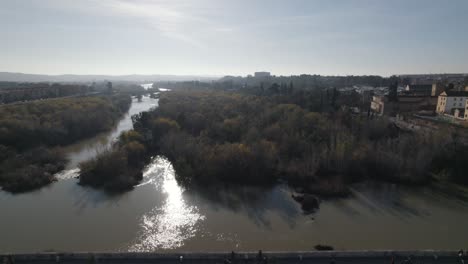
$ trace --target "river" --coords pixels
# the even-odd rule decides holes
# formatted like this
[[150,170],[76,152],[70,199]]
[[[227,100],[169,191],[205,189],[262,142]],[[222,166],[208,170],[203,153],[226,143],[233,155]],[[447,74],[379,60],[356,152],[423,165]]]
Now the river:
[[280,185],[270,188],[239,187],[235,188],[219,187],[206,190],[184,190],[176,181],[172,165],[164,157],[155,157],[145,170],[143,182],[133,190],[122,195],[110,196],[100,191],[77,185],[77,164],[81,161],[90,158],[107,146],[123,131],[132,128],[131,115],[157,106],[157,99],[144,97],[142,103],[134,100],[128,114],[124,116],[114,130],[64,148],[70,159],[66,170],[58,176],[59,181],[37,191],[15,195],[0,191],[0,252],[77,251],[194,251],[269,250],[312,250],[316,244],[325,244],[341,250],[370,249],[453,249],[466,248],[468,239],[468,195],[466,190],[451,186],[436,186],[414,189],[388,184],[369,183],[354,186],[352,198],[323,201],[315,214],[304,215],[297,203],[290,198],[291,193],[287,186]]

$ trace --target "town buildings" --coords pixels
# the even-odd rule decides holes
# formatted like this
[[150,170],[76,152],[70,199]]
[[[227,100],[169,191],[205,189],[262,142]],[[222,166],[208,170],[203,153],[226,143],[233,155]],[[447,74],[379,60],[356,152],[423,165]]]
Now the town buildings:
[[398,95],[397,101],[390,101],[388,96],[373,96],[371,104],[371,109],[375,114],[382,115],[389,115],[393,116],[402,113],[422,111],[433,111],[434,108],[437,102],[437,97],[429,96]]
[[382,115],[391,115],[393,116],[402,113],[422,111],[433,111],[437,103],[438,95],[446,88],[437,82],[436,84],[413,84],[407,85],[403,91],[394,91],[397,96],[392,99],[390,95],[379,95],[373,96],[371,103],[371,109],[375,114]]
[[433,85],[431,84],[410,84],[406,86],[404,93],[407,94],[418,96],[431,96],[432,92]]

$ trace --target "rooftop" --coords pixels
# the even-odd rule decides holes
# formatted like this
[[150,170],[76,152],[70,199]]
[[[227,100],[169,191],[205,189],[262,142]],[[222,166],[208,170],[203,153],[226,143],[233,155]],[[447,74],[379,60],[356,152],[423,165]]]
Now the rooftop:
[[468,97],[468,91],[446,91],[440,95],[444,95],[454,97]]

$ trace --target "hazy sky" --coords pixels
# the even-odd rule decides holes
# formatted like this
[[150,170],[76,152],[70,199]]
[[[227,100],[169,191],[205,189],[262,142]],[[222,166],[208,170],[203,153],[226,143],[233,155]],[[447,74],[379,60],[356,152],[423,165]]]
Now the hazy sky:
[[167,74],[242,75],[261,70],[284,75],[303,73],[335,75],[358,74],[375,74],[386,75],[404,73],[468,72],[468,0],[304,0],[290,1],[262,0],[153,0],[0,0],[0,71],[53,74],[69,73],[80,74]]

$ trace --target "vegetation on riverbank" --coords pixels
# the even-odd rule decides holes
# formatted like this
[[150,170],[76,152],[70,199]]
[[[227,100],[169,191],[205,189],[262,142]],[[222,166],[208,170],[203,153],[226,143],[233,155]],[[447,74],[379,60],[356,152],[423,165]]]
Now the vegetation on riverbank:
[[[407,133],[401,131],[385,118],[372,120],[365,116],[356,116],[338,109],[339,96],[333,91],[320,98],[315,97],[313,92],[302,91],[295,93],[286,91],[282,94],[270,94],[262,96],[223,92],[180,91],[162,94],[158,109],[133,116],[135,141],[143,150],[138,154],[146,157],[156,154],[163,154],[174,164],[179,181],[188,185],[193,183],[202,184],[224,183],[245,184],[267,184],[281,179],[298,188],[300,192],[312,193],[324,196],[340,196],[348,194],[348,184],[364,180],[382,180],[413,184],[428,182],[434,173],[445,171],[450,174],[450,178],[464,178],[459,172],[466,171],[462,162],[457,161],[452,146],[459,146],[456,137],[447,131],[426,135]],[[141,168],[127,162],[128,166],[122,166],[114,178],[119,180],[127,171]],[[115,149],[102,155],[112,157],[123,150],[127,143],[120,140]],[[443,159],[451,155],[456,159],[448,163]],[[130,160],[131,153],[124,152],[123,156]],[[97,159],[92,167],[102,166]],[[90,173],[97,177],[102,177],[97,173]]]
[[0,158],[0,184],[4,190],[16,193],[33,190],[48,184],[55,180],[53,175],[63,169],[66,161],[60,151],[41,147],[36,148],[20,153],[15,153],[14,150],[8,148],[2,145],[0,148],[3,151]]
[[121,134],[118,141],[112,148],[101,153],[94,158],[90,160],[83,162],[79,165],[80,171],[80,184],[104,189],[111,192],[120,191],[124,191],[130,189],[140,181],[142,180],[142,170],[146,162],[149,158],[145,147],[142,143],[143,139],[141,135],[134,131],[128,131]]
[[66,159],[56,147],[72,143],[84,138],[92,136],[112,128],[123,113],[127,111],[131,103],[131,96],[117,96],[66,98],[31,102],[22,104],[0,106],[0,185],[4,190],[12,192],[20,192],[27,191],[41,187],[53,181],[53,174],[63,169]]
[[26,83],[4,82],[0,82],[0,104],[5,104],[17,102],[36,100],[40,99],[55,98],[78,95],[83,95],[93,91],[92,87],[89,87],[85,85],[73,84],[49,83],[45,82],[37,83]]
[[0,144],[22,150],[42,145],[50,146],[65,145],[110,129],[120,117],[123,113],[127,111],[132,101],[129,96],[122,97],[120,96],[106,97],[85,97],[47,100],[14,105],[5,105],[0,107]]

